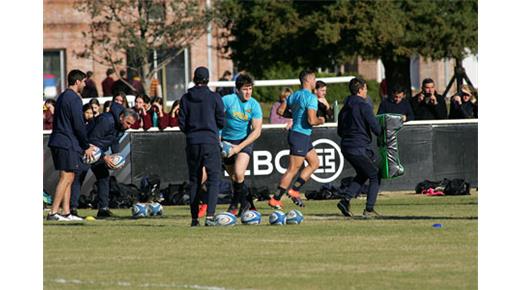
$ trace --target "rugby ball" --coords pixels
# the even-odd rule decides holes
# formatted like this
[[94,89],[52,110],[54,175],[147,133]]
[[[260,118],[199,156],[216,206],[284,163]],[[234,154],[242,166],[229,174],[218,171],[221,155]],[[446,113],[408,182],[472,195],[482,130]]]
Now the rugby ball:
[[247,210],[249,211],[244,212],[241,217],[241,222],[244,224],[249,225],[253,225],[260,224],[261,222],[261,215],[259,212],[252,210]]
[[288,212],[286,216],[286,223],[289,224],[298,224],[302,223],[304,219],[302,214],[301,211],[297,210],[292,210]]
[[225,212],[219,214],[215,216],[216,224],[219,226],[232,226],[236,224],[237,220],[236,216],[231,213]]
[[139,203],[137,203],[133,205],[132,210],[132,218],[136,219],[141,218],[148,216],[148,208],[145,204]]
[[233,147],[233,146],[230,142],[224,141],[222,141],[221,144],[221,153],[222,157],[227,158],[229,156],[230,152]]
[[148,205],[148,212],[150,216],[161,216],[163,212],[163,208],[161,204],[156,202],[154,202]]
[[86,164],[92,164],[98,161],[100,158],[102,154],[102,152],[100,148],[95,146],[94,153],[94,158],[90,160],[87,159],[86,155],[83,156],[83,162]]
[[119,169],[123,167],[125,163],[125,159],[122,155],[116,154],[111,154],[110,157],[115,165],[115,167],[111,169]]
[[278,211],[274,211],[269,217],[269,223],[272,225],[284,225],[286,222],[286,216],[284,212],[276,210]]

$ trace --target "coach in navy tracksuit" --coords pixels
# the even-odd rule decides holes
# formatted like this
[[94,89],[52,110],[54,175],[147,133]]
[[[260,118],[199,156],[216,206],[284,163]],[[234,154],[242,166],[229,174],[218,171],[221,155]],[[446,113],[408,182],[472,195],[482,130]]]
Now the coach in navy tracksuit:
[[[119,152],[119,140],[125,131],[138,120],[138,116],[136,112],[130,109],[126,109],[121,105],[115,102],[111,104],[110,111],[100,115],[87,125],[87,131],[88,141],[101,149],[102,152],[106,152],[110,147],[113,154]],[[90,168],[96,177],[97,181],[98,195],[98,209],[97,218],[103,218],[113,216],[109,208],[109,179],[110,175],[109,168],[114,168],[114,164],[109,156],[103,153],[102,157],[98,161],[91,165],[84,165],[81,173],[77,174],[72,185],[71,200],[72,213],[77,215],[77,208],[79,203],[80,189],[89,168]]]
[[[82,111],[82,103],[80,93],[85,86],[85,82],[86,74],[78,70],[71,70],[67,77],[68,87],[63,93],[58,96],[56,103],[53,124],[53,130],[49,138],[48,145],[50,147],[55,169],[59,171],[60,177],[55,192],[54,199],[51,210],[47,217],[47,220],[63,221],[76,220],[82,219],[70,214],[69,202],[70,196],[70,189],[74,179],[75,173],[82,164],[82,156],[84,153],[91,158],[95,147],[88,144],[86,129]],[[57,213],[61,205],[62,209],[62,214]]]
[[381,128],[374,115],[371,106],[366,102],[367,94],[367,88],[365,80],[354,78],[349,82],[349,88],[352,95],[346,99],[345,103],[338,122],[338,133],[341,138],[341,147],[343,155],[356,171],[356,175],[353,181],[347,190],[344,198],[338,203],[338,207],[344,215],[348,217],[352,216],[350,209],[350,199],[356,196],[367,179],[369,180],[368,194],[366,203],[366,207],[363,213],[363,217],[372,217],[378,215],[374,209],[379,189],[380,180],[379,169],[375,152],[371,148],[372,132],[376,135],[381,135]]
[[207,180],[206,184],[208,193],[208,206],[205,225],[210,226],[215,225],[214,216],[217,200],[221,175],[221,159],[219,141],[219,129],[224,128],[224,107],[220,95],[209,90],[207,86],[209,79],[209,72],[207,68],[203,67],[199,67],[195,70],[193,79],[195,86],[182,96],[180,103],[179,118],[179,126],[181,130],[186,136],[186,155],[189,171],[190,193],[190,202],[192,222],[191,226],[198,226],[198,214],[200,199],[200,192],[203,166],[207,172]]

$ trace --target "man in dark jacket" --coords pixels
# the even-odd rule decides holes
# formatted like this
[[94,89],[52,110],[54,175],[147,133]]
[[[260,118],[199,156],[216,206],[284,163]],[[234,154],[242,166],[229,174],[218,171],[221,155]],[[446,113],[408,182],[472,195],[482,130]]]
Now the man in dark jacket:
[[[73,70],[67,75],[68,85],[68,89],[58,96],[55,108],[53,124],[53,130],[49,138],[48,145],[50,148],[55,168],[61,174],[57,185],[51,210],[47,216],[47,220],[61,221],[78,220],[82,219],[71,214],[69,205],[70,191],[75,175],[75,171],[79,170],[82,165],[82,155],[85,154],[88,158],[92,158],[95,147],[89,144],[84,120],[82,110],[82,103],[80,93],[84,89],[86,75],[81,71],[77,70]],[[62,214],[57,213],[61,205],[62,210]]]
[[205,167],[207,174],[208,205],[205,226],[212,226],[216,225],[214,217],[219,189],[219,185],[221,174],[221,158],[219,142],[219,129],[224,128],[224,107],[220,95],[209,90],[207,84],[209,81],[209,72],[207,68],[203,67],[199,67],[195,70],[193,79],[195,86],[182,96],[180,103],[179,116],[179,124],[180,130],[186,135],[186,154],[189,172],[190,192],[190,199],[191,215],[192,219],[191,226],[199,226],[198,215],[200,199],[203,167]]
[[405,116],[404,121],[414,120],[414,116],[413,111],[409,102],[405,98],[405,91],[403,87],[399,86],[395,86],[392,90],[391,97],[386,97],[388,98],[383,99],[378,109],[377,114],[383,114],[388,113],[399,114]]
[[368,92],[366,82],[358,78],[353,78],[349,84],[349,88],[352,95],[346,99],[338,120],[338,133],[341,138],[341,147],[342,153],[346,159],[352,166],[357,173],[347,190],[345,196],[337,205],[340,210],[345,216],[349,217],[354,216],[350,210],[350,200],[356,196],[367,179],[369,180],[368,194],[365,209],[362,215],[366,218],[377,216],[379,215],[374,209],[379,189],[380,179],[379,169],[375,152],[371,149],[372,137],[372,132],[376,135],[381,135],[381,128],[373,113],[372,108],[366,100]]
[[133,91],[127,83],[129,84],[130,82],[131,81],[126,78],[126,71],[121,69],[120,74],[120,79],[114,82],[112,86],[112,96],[117,96],[120,92],[124,92],[125,95],[129,95],[133,94]]
[[[136,112],[131,109],[126,109],[121,105],[114,102],[111,106],[110,111],[102,114],[95,118],[87,127],[87,133],[89,142],[100,148],[102,152],[107,152],[110,147],[112,154],[120,152],[119,147],[119,140],[125,131],[138,120],[138,116]],[[110,174],[109,170],[115,167],[110,156],[103,153],[101,158],[96,162],[91,165],[87,165],[83,166],[83,170],[77,175],[72,186],[71,203],[72,212],[77,215],[77,210],[79,203],[79,198],[82,184],[89,168],[91,169],[97,179],[98,197],[98,209],[97,218],[104,218],[114,216],[109,209],[109,180]]]
[[422,91],[411,99],[411,104],[416,120],[432,120],[447,119],[447,109],[446,104],[444,100],[441,95],[436,92],[435,85],[434,81],[430,78],[425,78],[422,83]]

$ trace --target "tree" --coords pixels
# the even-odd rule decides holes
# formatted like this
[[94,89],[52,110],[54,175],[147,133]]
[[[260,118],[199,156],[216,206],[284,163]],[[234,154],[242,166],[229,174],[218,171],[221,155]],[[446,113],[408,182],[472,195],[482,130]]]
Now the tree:
[[[132,58],[132,64],[127,63],[127,69],[140,76],[148,88],[155,73],[170,62],[196,39],[205,33],[208,23],[212,20],[213,12],[201,5],[201,0],[101,0],[97,1],[87,0],[80,0],[74,5],[78,11],[86,13],[92,19],[86,32],[82,35],[89,40],[83,51],[75,52],[78,56],[92,59],[98,63],[112,67],[118,73],[116,66],[125,64],[125,57]],[[154,52],[159,52],[158,67],[153,67],[152,57]]]
[[466,54],[478,52],[477,20],[478,6],[477,0],[457,1],[448,0],[430,1],[421,0],[371,1],[320,1],[316,2],[302,1],[224,1],[219,10],[232,37],[225,47],[231,51],[231,57],[243,68],[253,71],[264,71],[271,65],[281,61],[295,67],[299,66],[314,67],[328,67],[347,62],[351,58],[359,56],[365,59],[381,59],[384,65],[388,85],[400,84],[410,88],[410,57],[418,55],[436,60],[444,58],[462,59]]

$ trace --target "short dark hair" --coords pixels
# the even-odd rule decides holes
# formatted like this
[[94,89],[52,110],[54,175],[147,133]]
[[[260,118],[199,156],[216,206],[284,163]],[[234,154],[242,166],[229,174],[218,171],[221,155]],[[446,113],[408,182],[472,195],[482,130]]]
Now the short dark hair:
[[315,89],[317,89],[315,90],[319,89],[323,87],[325,87],[328,85],[323,81],[320,80],[316,81]]
[[223,76],[229,76],[227,75],[231,76],[233,74],[228,70],[226,70],[223,74]]
[[93,110],[92,106],[90,105],[92,104],[86,103],[88,104],[84,104],[82,108],[83,113],[84,113],[88,110],[90,109]]
[[391,91],[392,95],[402,93],[406,93],[406,92],[403,86],[402,86],[398,84],[396,85],[394,85]]
[[87,71],[86,76],[87,74],[87,78],[88,78],[92,77],[93,73],[92,71]]
[[361,78],[357,77],[358,78],[353,78],[349,83],[349,89],[352,95],[357,95],[360,89],[361,89],[366,85],[366,81]]
[[252,86],[254,85],[254,81],[252,76],[246,73],[241,73],[236,79],[235,83],[236,89],[240,89],[244,86],[246,85],[250,85]]
[[129,116],[133,117],[135,121],[139,121],[139,116],[135,110],[129,108],[125,108],[120,115],[120,116],[123,115],[125,117]]
[[76,69],[69,72],[67,78],[69,87],[70,86],[75,85],[76,81],[81,81],[86,78],[86,74],[83,72],[79,70]]
[[299,75],[299,79],[302,86],[303,84],[306,80],[309,75],[315,74],[315,72],[313,70],[309,69],[304,69],[306,70],[302,70]]
[[126,71],[124,70],[120,70],[120,72],[119,73],[121,78],[125,77],[126,75]]
[[434,79],[429,78],[425,78],[422,82],[422,87],[423,87],[427,84],[431,83],[435,84],[436,83],[432,80]]
[[107,68],[106,75],[109,76],[115,72],[114,69],[110,68],[108,70]]

